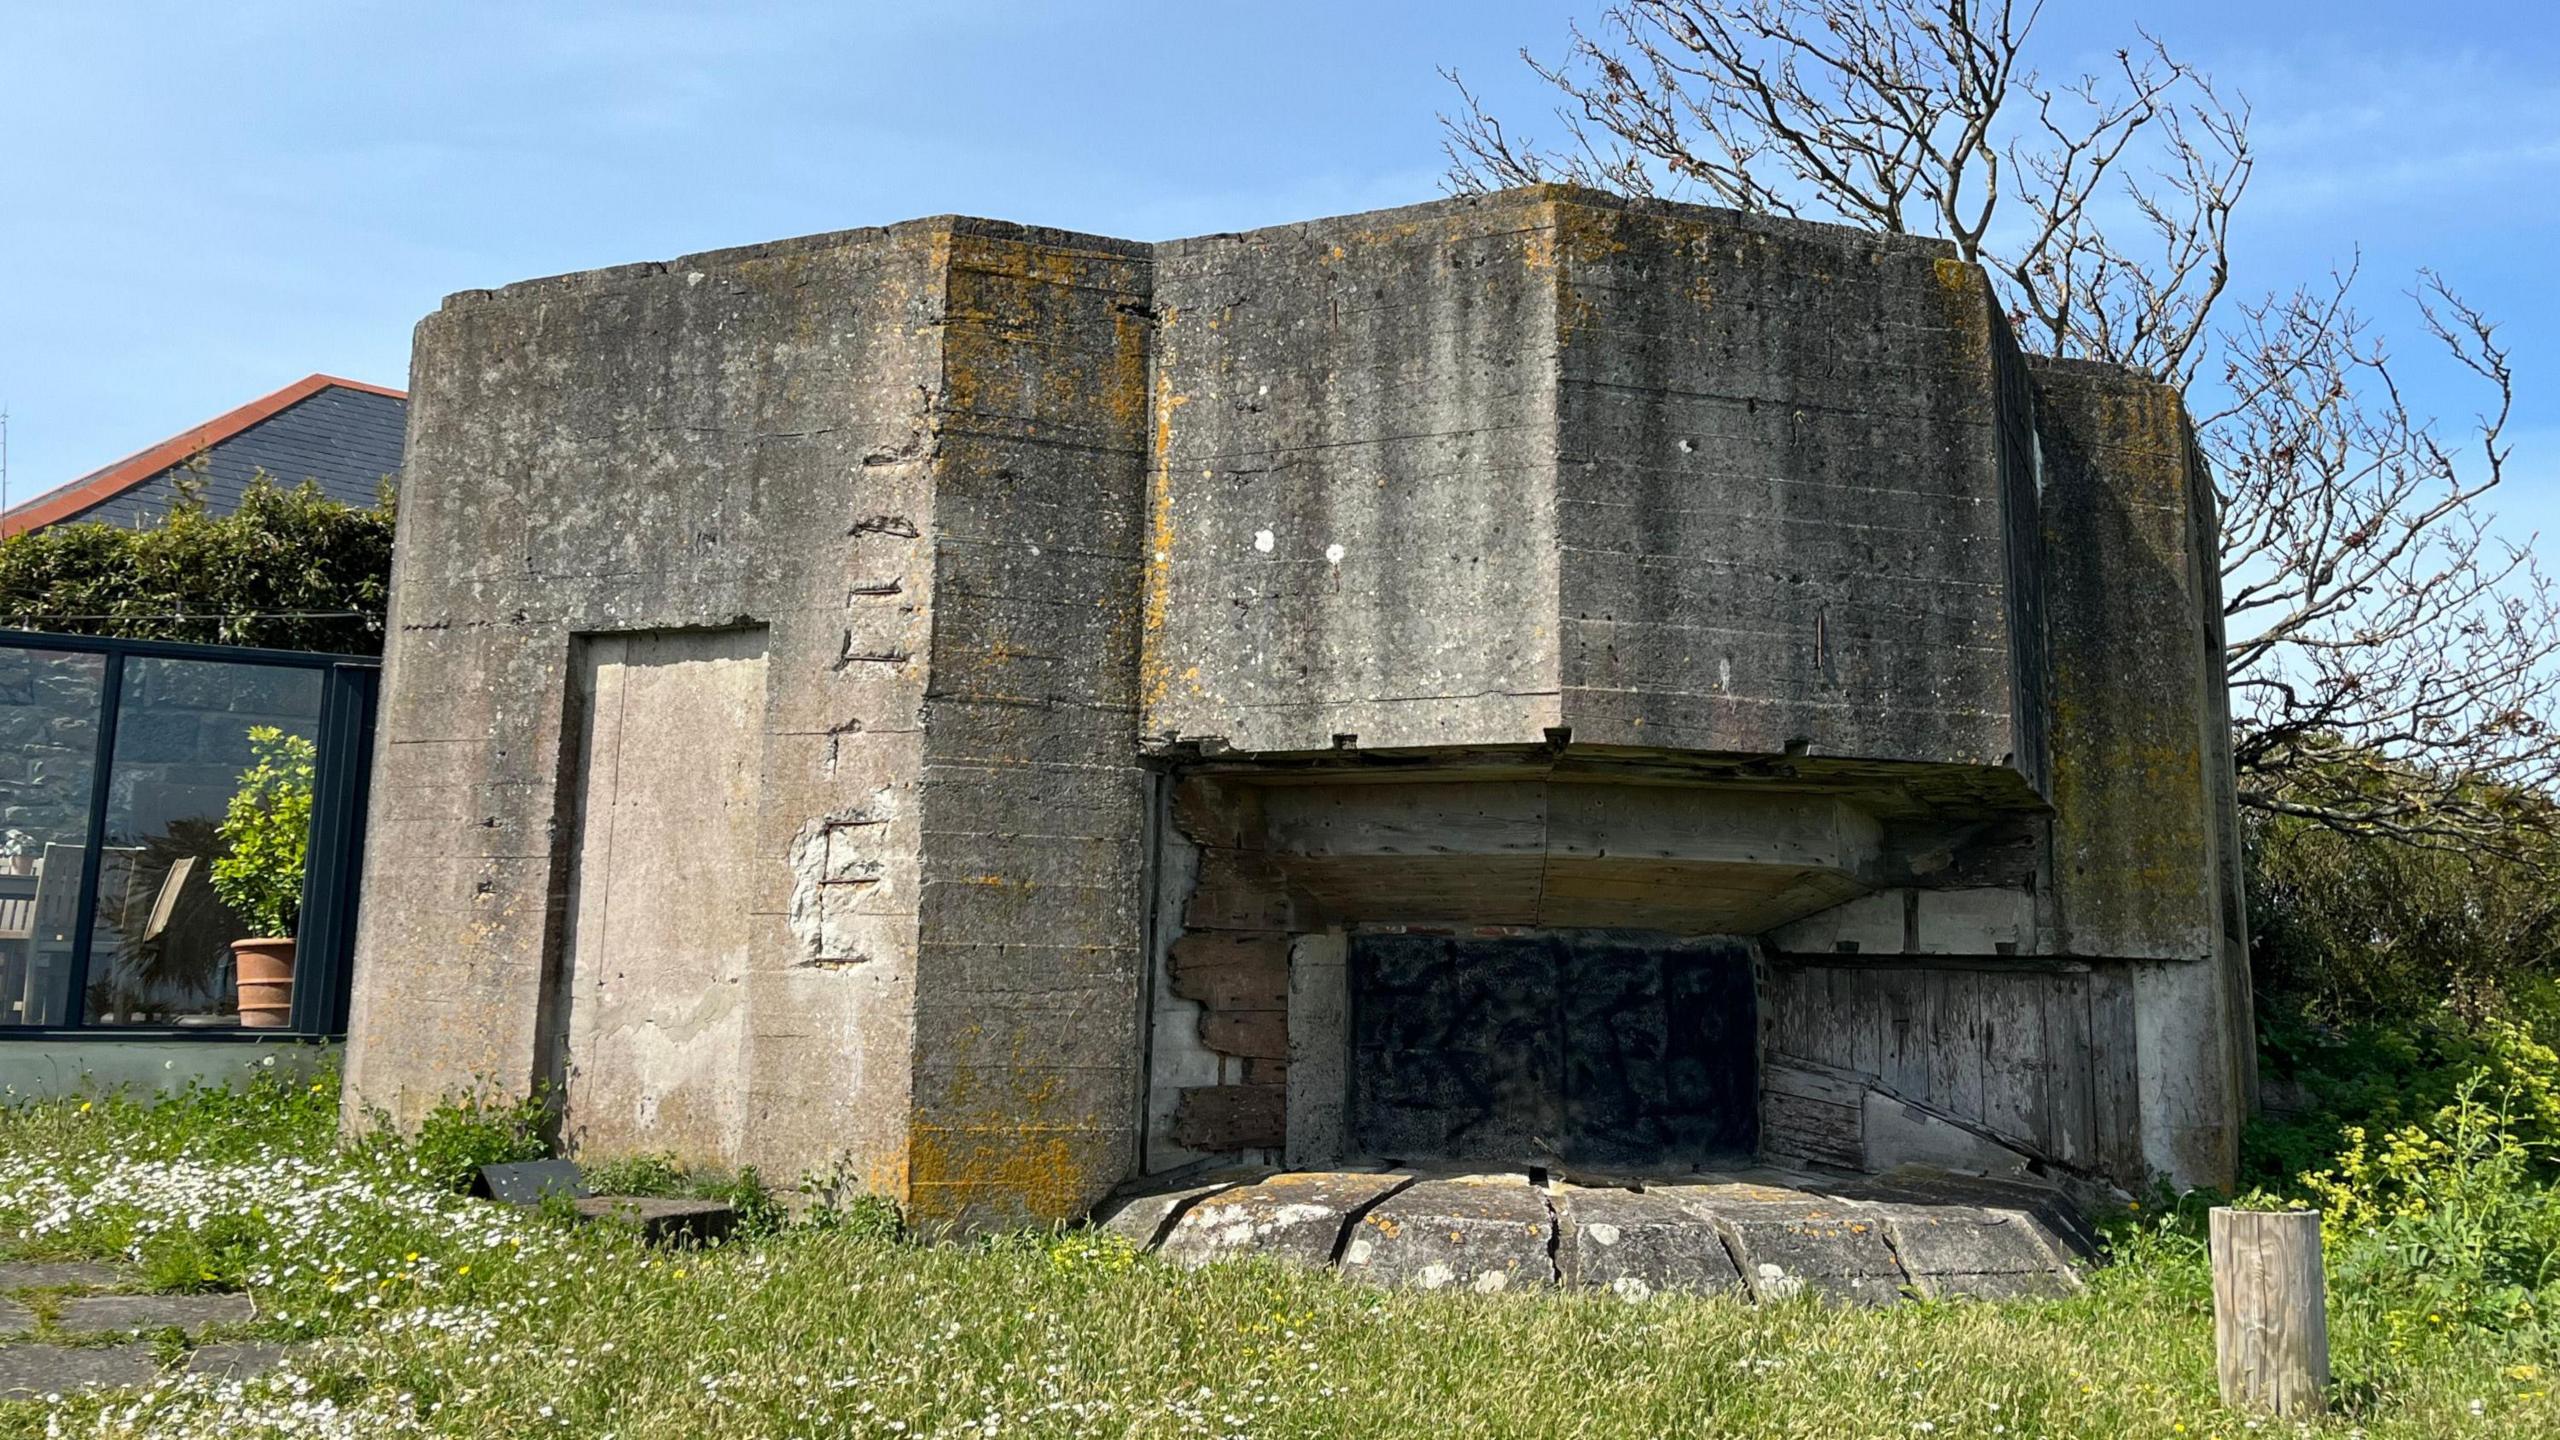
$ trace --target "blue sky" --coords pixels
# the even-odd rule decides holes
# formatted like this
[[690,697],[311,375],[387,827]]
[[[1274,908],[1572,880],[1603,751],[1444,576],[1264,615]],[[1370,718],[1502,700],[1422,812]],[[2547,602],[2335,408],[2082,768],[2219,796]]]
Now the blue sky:
[[[799,233],[958,210],[1152,240],[1424,199],[1438,187],[1439,65],[1455,65],[1506,114],[1544,109],[1515,49],[1557,50],[1568,19],[1598,6],[1509,0],[1234,5],[1050,0],[806,4],[142,3],[0,0],[0,405],[11,411],[11,499],[21,499],[314,370],[402,385],[411,324],[453,289]],[[2256,104],[2262,165],[2241,235],[2242,288],[2278,286],[2362,248],[2374,311],[2402,331],[2413,269],[2432,263],[2505,324],[2525,389],[2510,528],[2560,532],[2560,299],[2549,277],[2560,205],[2560,28],[2539,4],[2153,0],[2147,23]],[[2052,0],[2049,69],[2096,63],[2126,35],[2115,3]],[[2422,371],[2419,395],[2457,418],[2474,398]]]

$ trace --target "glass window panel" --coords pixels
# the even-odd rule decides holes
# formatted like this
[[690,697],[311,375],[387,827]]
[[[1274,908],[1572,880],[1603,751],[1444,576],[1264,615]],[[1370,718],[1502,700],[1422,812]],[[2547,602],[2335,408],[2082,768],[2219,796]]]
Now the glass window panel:
[[0,1025],[66,1024],[72,947],[77,918],[82,859],[86,845],[105,666],[102,655],[0,647]]
[[[91,1025],[238,1025],[243,1021],[233,941],[282,929],[289,939],[298,907],[307,841],[311,771],[321,712],[323,675],[316,670],[187,659],[128,657],[124,670],[101,851],[84,1020]],[[220,831],[238,796],[248,813],[273,816],[233,843]],[[285,1024],[280,1011],[251,1015],[251,1023]],[[259,999],[282,1000],[289,991],[252,989]]]

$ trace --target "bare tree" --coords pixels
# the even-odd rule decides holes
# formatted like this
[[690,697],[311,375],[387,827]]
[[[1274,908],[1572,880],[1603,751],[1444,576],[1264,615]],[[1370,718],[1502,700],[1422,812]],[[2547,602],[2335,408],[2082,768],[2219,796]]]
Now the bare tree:
[[2417,304],[2428,337],[2489,396],[2484,412],[2459,443],[2409,407],[2393,360],[2351,304],[2354,270],[2226,312],[2232,223],[2255,168],[2247,106],[2144,32],[2100,73],[2049,82],[2029,61],[2042,0],[1632,0],[1605,11],[1595,32],[1575,28],[1562,61],[1523,60],[1560,94],[1561,143],[1545,146],[1505,125],[1451,72],[1462,108],[1444,117],[1452,189],[1467,192],[1547,180],[1944,238],[1991,274],[2025,343],[2055,354],[2131,366],[2185,390],[2221,492],[2227,629],[2241,800],[2254,808],[2419,843],[2493,845],[2517,822],[2509,791],[2549,792],[2560,779],[2560,739],[2550,721],[2560,677],[2560,604],[2526,552],[2498,542],[2486,498],[2504,479],[2514,379],[2492,325],[2429,273]]
[[2244,804],[2418,843],[2498,845],[2520,820],[2548,823],[2548,806],[2517,806],[2500,789],[2548,796],[2560,789],[2560,733],[2550,722],[2560,690],[2560,603],[2528,551],[2498,539],[2482,499],[2506,478],[2514,376],[2493,325],[2431,273],[2421,276],[2417,311],[2432,342],[2484,386],[2491,403],[2458,445],[2410,412],[2392,358],[2349,304],[2354,272],[2244,306],[2222,336],[2223,380],[2210,392],[2220,407],[2197,416],[2200,438],[2222,488],[2227,667],[2235,704],[2235,756]]

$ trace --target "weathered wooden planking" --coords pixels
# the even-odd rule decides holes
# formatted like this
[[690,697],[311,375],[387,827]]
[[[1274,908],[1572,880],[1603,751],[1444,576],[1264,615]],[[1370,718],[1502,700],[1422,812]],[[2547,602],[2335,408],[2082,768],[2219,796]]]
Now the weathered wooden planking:
[[1864,1166],[1864,1085],[1854,1078],[1771,1059],[1762,1069],[1762,1146],[1767,1152],[1851,1168]]
[[1171,988],[1177,996],[1199,1002],[1213,1011],[1286,1010],[1290,937],[1283,932],[1188,932],[1173,943],[1171,955]]
[[1303,857],[1288,860],[1288,882],[1303,890],[1326,915],[1356,916],[1370,922],[1535,925],[1545,863],[1544,857],[1416,855]]
[[1200,1039],[1209,1048],[1226,1055],[1284,1062],[1288,1059],[1288,1032],[1286,1010],[1276,1011],[1204,1011],[1200,1023]]
[[2093,965],[2088,990],[2090,1081],[2096,1168],[2127,1187],[2138,1187],[2148,1179],[2148,1165],[2142,1149],[2138,1056],[2133,985],[2127,966],[2117,964]]
[[1171,803],[1173,822],[1183,835],[1205,848],[1258,848],[1262,829],[1258,786],[1233,784],[1196,773],[1183,778],[1174,788]]
[[1930,1011],[1934,1047],[1930,1059],[1930,1094],[1924,1098],[1953,1114],[1978,1118],[1982,1113],[1983,1078],[1980,992],[1984,977],[1973,971],[1943,970],[1933,972]]
[[1767,1051],[1774,1064],[1792,1058],[1866,1077],[1888,1092],[1928,1104],[2072,1165],[2116,1175],[2100,1137],[2139,1157],[2138,1126],[2107,1105],[2093,997],[2096,977],[2087,967],[1880,965],[1863,962],[1834,964],[1785,963],[1772,968],[1768,978]]
[[1766,1092],[1851,1108],[1863,1106],[1866,1087],[1858,1077],[1824,1069],[1789,1063],[1782,1059],[1773,1059],[1763,1069],[1762,1084]]
[[1205,848],[1201,851],[1198,877],[1184,910],[1183,922],[1185,929],[1292,930],[1306,929],[1285,879],[1267,855],[1257,850]]
[[1773,1155],[1799,1158],[1849,1169],[1861,1168],[1864,1162],[1863,1109],[1770,1090],[1762,1096],[1762,1147]]
[[1488,783],[1411,783],[1378,784],[1269,786],[1260,795],[1270,850],[1294,856],[1449,856],[1545,855],[1547,847],[1546,785],[1532,782]]
[[1990,1129],[2043,1150],[2051,1149],[2045,1142],[2045,1057],[2042,995],[2038,977],[1985,977],[1981,987],[1983,1023],[1983,1096],[1980,1117]]
[[2049,1063],[2046,1076],[2049,1153],[2077,1170],[2098,1170],[2092,1066],[2090,1062],[2089,977],[2083,973],[2048,975],[2044,1000],[2045,1048]]
[[2322,1411],[2330,1375],[2319,1213],[2314,1211],[2254,1212],[2216,1206],[2209,1214],[2209,1244],[2213,1283],[2218,1380],[2224,1404],[2289,1417]]
[[1189,1149],[1206,1152],[1226,1152],[1254,1148],[1278,1148],[1285,1142],[1285,1095],[1282,1087],[1271,1085],[1222,1085],[1186,1088],[1180,1092],[1171,1128],[1174,1142]]
[[1931,1100],[1931,1062],[1937,1036],[1929,1020],[1933,1011],[1930,1001],[1937,977],[1925,969],[1888,972],[1876,995],[1879,1010],[1877,1027],[1884,1058],[1879,1072],[1887,1087],[1898,1094],[1921,1100]]

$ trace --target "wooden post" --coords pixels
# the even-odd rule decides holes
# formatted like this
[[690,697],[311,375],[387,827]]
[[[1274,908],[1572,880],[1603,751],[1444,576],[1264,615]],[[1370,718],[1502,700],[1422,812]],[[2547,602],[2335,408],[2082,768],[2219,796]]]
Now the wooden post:
[[2310,1415],[2323,1409],[2330,1376],[2319,1214],[2315,1211],[2260,1212],[2218,1207],[2209,1212],[2209,1236],[2220,1391],[2225,1405],[2280,1415]]

